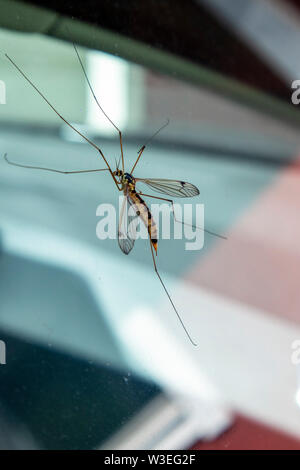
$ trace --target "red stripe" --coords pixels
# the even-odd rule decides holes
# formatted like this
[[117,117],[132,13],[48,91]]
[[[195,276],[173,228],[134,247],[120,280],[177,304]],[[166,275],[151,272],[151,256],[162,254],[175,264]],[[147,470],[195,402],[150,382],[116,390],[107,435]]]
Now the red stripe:
[[194,268],[187,276],[190,281],[215,291],[223,295],[253,306],[273,314],[287,317],[296,322],[300,322],[300,181],[300,164],[296,163],[287,168],[276,181],[250,209],[228,235],[228,241],[219,241],[214,250],[208,253],[206,259],[201,258]]
[[199,450],[300,450],[300,441],[288,435],[264,425],[258,422],[242,416],[237,416],[233,426],[213,441],[206,442],[202,441],[194,445],[192,449]]

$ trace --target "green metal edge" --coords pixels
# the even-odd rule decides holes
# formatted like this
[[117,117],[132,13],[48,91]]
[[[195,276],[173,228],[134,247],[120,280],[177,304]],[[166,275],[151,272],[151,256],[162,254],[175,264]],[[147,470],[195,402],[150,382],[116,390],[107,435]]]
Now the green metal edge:
[[246,106],[253,108],[278,120],[287,121],[293,126],[300,127],[300,113],[291,102],[287,104],[282,101],[232,79],[225,77],[218,73],[179,57],[156,49],[152,47],[121,35],[77,20],[69,18],[46,9],[14,0],[0,0],[0,8],[2,12],[0,19],[0,26],[19,31],[44,34],[69,42],[73,41],[82,46],[106,52],[180,80],[186,81],[197,87],[203,87]]

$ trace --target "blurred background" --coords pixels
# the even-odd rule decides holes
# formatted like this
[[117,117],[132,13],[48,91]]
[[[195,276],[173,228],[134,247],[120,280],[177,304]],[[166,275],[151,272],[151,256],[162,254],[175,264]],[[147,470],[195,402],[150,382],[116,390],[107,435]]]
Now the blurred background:
[[[263,0],[222,2],[217,0],[98,2],[17,1],[0,0],[0,75],[2,95],[0,101],[0,338],[6,345],[6,364],[0,364],[0,448],[87,448],[128,446],[132,448],[190,448],[235,449],[300,448],[300,419],[297,366],[291,359],[294,341],[300,338],[299,253],[300,210],[299,151],[300,109],[291,102],[292,82],[300,78],[300,7],[297,1]],[[97,152],[65,125],[5,57],[7,53],[67,120],[101,148],[113,168],[120,155],[118,133],[98,109],[80,67],[72,42],[76,44],[94,90],[106,113],[122,131],[126,169],[131,168],[142,145],[169,119],[169,125],[149,143],[135,173],[138,178],[157,177],[190,181],[200,189],[200,197],[183,201],[205,204],[205,228],[227,236],[227,241],[206,235],[202,251],[185,251],[185,240],[159,240],[157,267],[197,347],[190,344],[155,274],[148,242],[139,239],[129,257],[123,255],[116,240],[100,240],[96,237],[97,207],[100,203],[119,203],[113,180],[105,173],[65,175],[9,166],[3,159],[5,152],[16,163],[48,167],[66,171],[104,168]]]

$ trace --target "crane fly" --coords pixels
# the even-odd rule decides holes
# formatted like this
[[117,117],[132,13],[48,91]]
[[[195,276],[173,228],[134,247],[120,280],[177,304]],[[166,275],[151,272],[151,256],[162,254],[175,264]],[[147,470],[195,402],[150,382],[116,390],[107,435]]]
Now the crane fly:
[[[6,53],[5,56],[16,69],[35,90],[64,123],[79,135],[90,145],[98,151],[107,168],[100,169],[65,171],[43,167],[27,165],[12,162],[7,158],[7,154],[4,155],[6,162],[12,165],[24,168],[43,170],[64,174],[87,173],[105,171],[109,172],[117,189],[124,194],[124,199],[122,205],[118,229],[118,243],[120,248],[124,254],[128,255],[134,246],[135,238],[129,216],[129,208],[132,207],[136,218],[140,218],[146,227],[148,234],[153,264],[155,272],[188,338],[193,345],[197,346],[190,335],[158,271],[156,261],[158,240],[157,227],[150,210],[148,206],[142,197],[149,197],[167,202],[171,204],[173,217],[175,221],[183,224],[187,223],[176,219],[173,200],[168,198],[150,195],[136,190],[136,183],[143,183],[153,190],[159,193],[170,196],[183,198],[196,196],[200,194],[198,188],[192,184],[184,181],[166,179],[138,178],[133,176],[134,171],[149,141],[159,133],[168,123],[164,124],[140,149],[136,160],[130,172],[125,171],[122,137],[122,132],[110,118],[106,113],[100,104],[94,92],[79,54],[76,46],[73,42],[73,46],[81,67],[91,93],[100,110],[119,134],[119,142],[121,154],[120,159],[122,166],[121,170],[118,163],[115,170],[113,171],[102,151],[99,147],[64,118],[20,68]],[[212,235],[225,239],[226,237],[202,228],[191,225],[192,227],[200,229]]]

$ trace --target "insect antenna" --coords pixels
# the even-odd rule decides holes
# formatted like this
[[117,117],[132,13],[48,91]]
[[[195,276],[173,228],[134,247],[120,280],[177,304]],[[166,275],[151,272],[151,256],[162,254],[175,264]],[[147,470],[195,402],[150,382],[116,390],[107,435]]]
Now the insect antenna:
[[120,162],[121,160],[121,155],[120,157],[117,164],[117,168],[119,169]]

